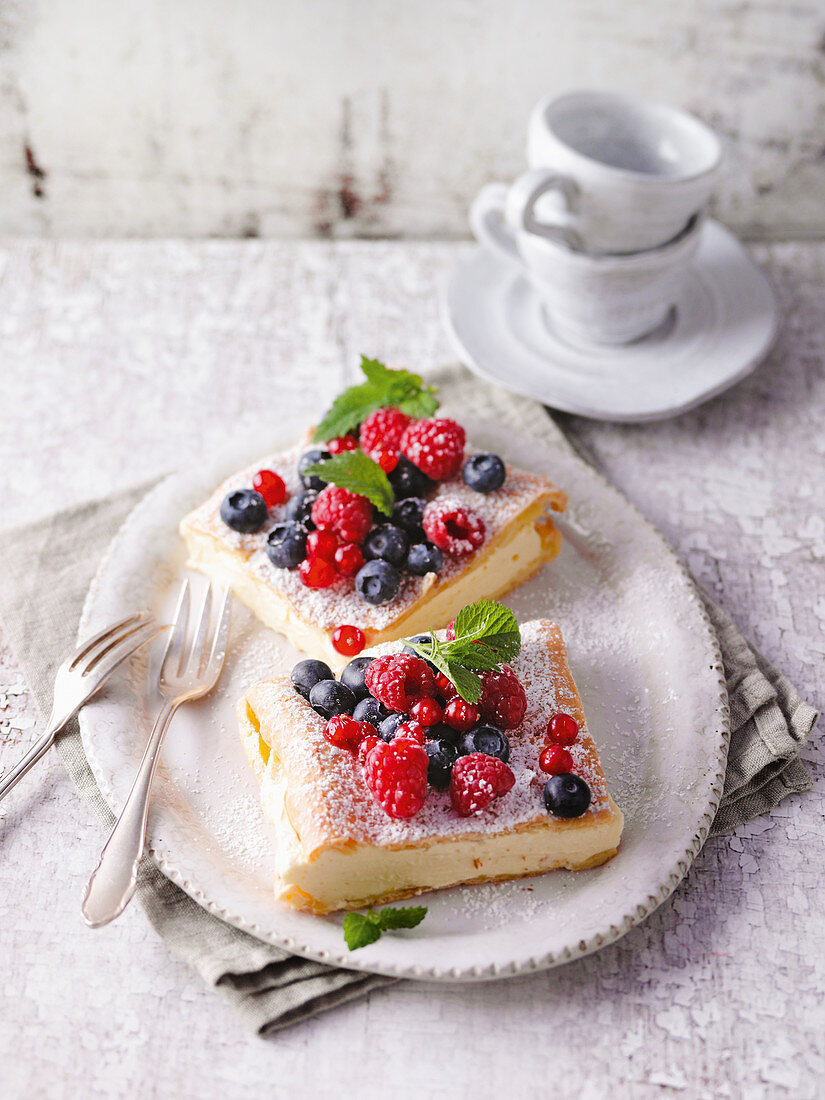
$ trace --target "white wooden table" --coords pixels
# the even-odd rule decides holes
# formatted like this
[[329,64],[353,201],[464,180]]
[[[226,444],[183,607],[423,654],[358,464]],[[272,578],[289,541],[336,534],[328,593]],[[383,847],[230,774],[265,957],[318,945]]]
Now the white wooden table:
[[[4,1097],[233,1096],[563,1096],[591,1098],[821,1096],[825,1074],[823,987],[825,965],[822,768],[816,790],[730,836],[710,841],[674,898],[616,945],[560,970],[494,985],[437,988],[405,983],[263,1041],[248,1036],[223,1001],[169,954],[135,906],[105,930],[90,932],[80,920],[79,895],[102,843],[99,828],[52,754],[6,801],[0,823],[0,964],[4,991],[0,1038],[0,1093]],[[465,244],[97,243],[13,243],[0,250],[0,466],[5,476],[1,524],[19,523],[191,461],[268,402],[276,418],[284,393],[310,413],[339,388],[361,352],[424,369],[452,358],[438,319],[434,288]],[[562,418],[572,435],[667,535],[699,578],[815,704],[825,698],[825,315],[822,304],[825,244],[758,247],[786,311],[782,339],[767,364],[733,391],[672,422],[634,428]],[[12,654],[0,635],[0,766],[13,762],[34,738],[37,718]],[[805,755],[821,761],[817,743]]]

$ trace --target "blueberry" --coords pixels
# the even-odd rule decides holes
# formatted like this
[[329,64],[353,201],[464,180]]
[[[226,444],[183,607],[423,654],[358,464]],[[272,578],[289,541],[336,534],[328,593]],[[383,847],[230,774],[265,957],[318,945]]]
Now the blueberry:
[[384,524],[371,530],[366,539],[363,548],[364,556],[369,560],[379,559],[385,561],[397,567],[403,565],[406,559],[409,546],[409,541],[407,535],[402,529],[391,524]]
[[501,730],[494,726],[486,724],[478,724],[462,736],[459,746],[460,755],[468,755],[472,753],[482,753],[496,757],[506,763],[509,758],[509,742],[505,734]]
[[235,531],[242,533],[252,533],[260,529],[267,519],[268,509],[263,497],[256,490],[240,489],[231,492],[225,497],[220,506],[220,515],[225,524]]
[[399,725],[408,720],[408,715],[393,712],[380,722],[378,729],[379,736],[386,742],[391,742],[395,735]]
[[401,579],[397,569],[388,562],[378,559],[367,562],[358,572],[355,579],[356,590],[365,601],[373,605],[379,605],[389,602],[397,593]]
[[418,576],[423,576],[428,573],[438,573],[443,566],[443,554],[436,546],[428,542],[421,542],[412,545],[409,550],[406,562],[406,568],[409,573]]
[[427,504],[426,500],[416,497],[411,497],[397,501],[394,506],[392,514],[392,523],[401,528],[414,538],[420,534],[422,529],[423,514]]
[[276,567],[284,569],[296,569],[306,556],[306,548],[307,530],[302,524],[292,521],[277,524],[272,530],[267,537],[265,549],[270,560]]
[[455,748],[458,755],[464,755],[458,752],[459,741],[462,736],[460,732],[443,723],[438,723],[427,729],[427,737],[436,740],[449,742]]
[[360,700],[357,704],[353,712],[353,718],[360,722],[370,722],[376,729],[380,726],[384,719],[388,717],[390,713],[382,703],[370,695]]
[[365,679],[366,669],[374,658],[365,656],[355,658],[341,671],[340,681],[352,691],[358,700],[363,700],[370,694],[366,686]]
[[293,496],[287,504],[285,511],[285,519],[300,523],[308,530],[314,529],[315,525],[312,521],[311,516],[312,506],[319,493],[315,490],[306,490]]
[[[420,634],[410,639],[411,642],[420,643],[425,643],[431,641],[429,634]],[[409,645],[405,645],[402,650],[403,653],[418,657],[421,656]],[[425,658],[422,658],[434,674],[438,675],[438,669],[433,663]]]
[[457,757],[456,749],[450,741],[441,738],[428,740],[424,746],[429,759],[427,776],[429,784],[439,790],[444,790],[449,787],[452,769]]
[[304,453],[298,461],[297,469],[303,485],[309,489],[320,490],[327,483],[317,475],[313,476],[306,475],[305,472],[309,467],[317,463],[323,462],[331,458],[330,452],[322,449],[313,449]]
[[403,455],[399,455],[397,465],[389,475],[389,480],[397,500],[413,497],[419,498],[424,497],[433,489],[435,482]]
[[315,684],[310,691],[309,701],[313,708],[323,717],[327,719],[339,714],[352,714],[356,703],[355,695],[347,686],[334,680],[325,679]]
[[546,783],[544,789],[544,802],[549,813],[564,818],[571,818],[581,816],[588,809],[591,799],[591,792],[587,783],[578,776],[568,773],[563,773],[552,776]]
[[465,462],[463,469],[463,480],[471,489],[483,493],[487,493],[499,489],[504,483],[506,476],[505,465],[499,456],[491,453],[480,453],[472,456]]
[[319,682],[334,680],[334,674],[328,665],[320,660],[312,659],[306,659],[297,663],[293,668],[291,674],[291,681],[296,690],[303,696],[308,699],[312,688]]

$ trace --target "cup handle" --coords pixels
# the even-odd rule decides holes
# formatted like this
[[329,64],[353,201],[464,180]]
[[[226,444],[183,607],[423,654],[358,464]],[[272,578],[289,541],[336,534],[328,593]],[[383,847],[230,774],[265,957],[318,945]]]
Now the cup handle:
[[[576,228],[580,189],[574,180],[566,176],[539,168],[523,173],[509,189],[506,206],[506,218],[510,227],[516,231],[521,230],[561,242],[575,249],[584,249],[584,241]],[[535,207],[539,199],[548,192],[557,192],[563,204],[556,219],[549,221],[546,217],[538,221],[535,212]]]
[[510,263],[522,268],[524,264],[517,247],[514,234],[506,222],[505,213],[509,190],[508,185],[495,183],[484,186],[471,205],[469,216],[471,229],[478,242]]

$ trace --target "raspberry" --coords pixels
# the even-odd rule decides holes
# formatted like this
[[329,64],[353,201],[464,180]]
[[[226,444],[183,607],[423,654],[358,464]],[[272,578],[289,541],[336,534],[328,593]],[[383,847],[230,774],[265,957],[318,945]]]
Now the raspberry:
[[257,472],[253,478],[253,487],[263,498],[267,506],[271,508],[284,503],[288,495],[283,479],[273,471],[266,469]]
[[410,719],[399,724],[395,732],[393,739],[394,744],[399,738],[404,738],[416,744],[424,745],[427,739],[425,730],[420,721],[414,719]]
[[435,545],[449,554],[460,557],[471,553],[483,544],[486,529],[483,519],[471,510],[445,500],[428,503],[423,516],[423,526],[429,540]]
[[364,767],[366,784],[373,797],[390,817],[399,819],[411,817],[420,811],[425,802],[427,786],[428,755],[422,747],[405,738],[388,744],[380,740],[367,754]]
[[509,766],[497,758],[481,753],[473,753],[459,758],[453,766],[450,782],[450,796],[453,807],[461,816],[468,816],[484,809],[498,796],[506,793],[514,786],[515,778]]
[[352,625],[342,624],[335,628],[332,635],[332,644],[336,651],[346,656],[354,656],[361,652],[365,645],[365,636],[362,630]]
[[455,638],[454,625],[455,621],[453,618],[450,622],[445,629],[445,635],[447,640],[454,640]]
[[[381,739],[374,733],[368,733],[365,734],[358,747],[357,754],[357,760],[362,766],[365,764],[367,755],[376,744],[380,743]],[[370,723],[364,722],[359,724],[363,727],[369,726],[374,732],[374,727],[372,727]]]
[[354,576],[364,564],[364,557],[359,546],[354,543],[347,543],[335,549],[334,558],[334,562],[339,572],[345,576]]
[[571,773],[574,765],[571,754],[564,748],[559,745],[552,745],[545,748],[540,754],[539,763],[540,769],[544,772],[551,775]]
[[437,694],[441,696],[443,700],[450,700],[458,694],[454,684],[444,673],[437,673],[436,682]]
[[551,718],[548,724],[547,733],[548,740],[559,746],[567,746],[574,743],[578,737],[579,729],[577,722],[569,715],[565,713],[558,713]]
[[312,506],[311,517],[317,528],[334,532],[344,543],[360,543],[366,536],[372,524],[372,506],[367,499],[346,489],[327,484],[319,493]]
[[501,664],[501,671],[492,670],[482,671],[480,675],[482,682],[482,692],[478,705],[482,718],[486,721],[493,723],[503,729],[512,729],[518,726],[525,714],[527,703],[524,688],[509,665]]
[[466,733],[478,722],[480,716],[478,707],[466,701],[456,694],[446,705],[443,712],[443,720],[446,725],[459,732]]
[[402,653],[378,657],[368,666],[365,676],[366,687],[372,695],[390,709],[403,713],[409,713],[413,703],[423,696],[435,696],[435,678],[427,664],[421,658]]
[[338,540],[332,532],[327,530],[314,530],[307,535],[306,540],[307,557],[319,557],[332,564],[334,560],[334,556],[338,546]]
[[361,446],[368,454],[387,449],[397,450],[406,429],[412,422],[411,418],[396,408],[387,407],[377,409],[368,415],[361,425],[359,434]]
[[301,580],[304,585],[311,588],[327,588],[336,581],[338,575],[333,565],[324,559],[319,557],[308,558],[301,562],[298,568],[298,572]]
[[323,735],[326,740],[335,747],[353,752],[356,751],[363,737],[361,729],[361,723],[355,721],[350,715],[340,714],[329,719],[324,728]]
[[466,434],[463,428],[453,420],[432,418],[416,421],[407,428],[401,440],[400,449],[421,471],[434,480],[443,480],[458,475],[463,463]]
[[442,720],[442,708],[434,698],[425,696],[416,700],[412,705],[410,709],[410,715],[423,727],[428,728],[435,725]]
[[358,445],[358,440],[353,436],[348,434],[343,436],[332,439],[326,444],[326,448],[332,456],[333,455],[357,449]]

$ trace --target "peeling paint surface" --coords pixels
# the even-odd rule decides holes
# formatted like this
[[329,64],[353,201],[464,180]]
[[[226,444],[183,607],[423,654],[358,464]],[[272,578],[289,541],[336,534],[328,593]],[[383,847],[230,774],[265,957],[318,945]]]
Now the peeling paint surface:
[[[825,919],[822,751],[816,737],[804,754],[818,778],[815,790],[728,836],[710,840],[672,899],[617,944],[561,969],[490,986],[432,988],[406,982],[281,1033],[269,1043],[247,1036],[229,1008],[168,952],[135,906],[105,930],[89,932],[80,919],[79,900],[103,837],[52,754],[5,800],[0,825],[0,944],[5,996],[0,1041],[3,1097],[234,1096],[514,1096],[562,1095],[593,1100],[661,1097],[812,1100],[821,1096],[825,1067]],[[264,414],[308,419],[349,378],[361,352],[425,370],[452,358],[438,318],[435,288],[466,245],[308,242],[252,242],[14,243],[0,244],[0,468],[5,472],[2,525],[23,522],[173,468]],[[782,298],[784,332],[768,362],[734,390],[673,421],[636,427],[561,418],[572,437],[663,531],[702,582],[816,706],[825,703],[825,482],[825,244],[782,244],[754,248]],[[13,655],[0,635],[0,766],[11,764],[34,739],[39,723]]]

